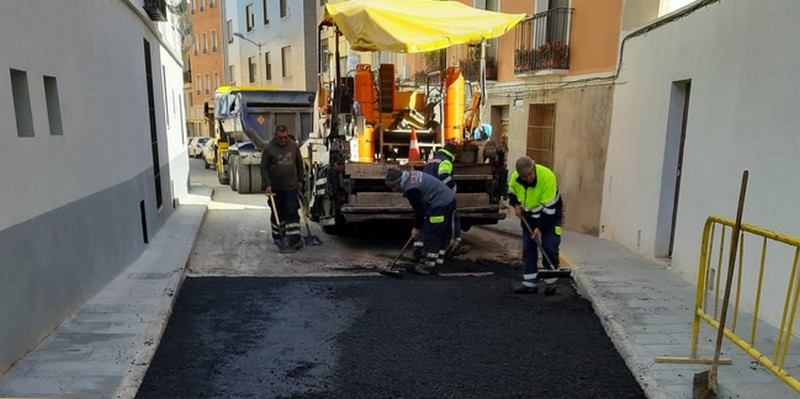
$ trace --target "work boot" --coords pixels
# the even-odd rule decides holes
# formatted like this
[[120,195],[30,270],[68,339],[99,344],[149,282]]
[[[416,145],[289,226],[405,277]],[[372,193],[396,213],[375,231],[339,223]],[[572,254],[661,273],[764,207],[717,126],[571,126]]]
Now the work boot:
[[423,263],[416,263],[416,264],[407,268],[408,271],[419,275],[430,275],[431,273],[431,269],[426,267]]
[[537,283],[530,281],[523,281],[514,284],[512,288],[515,294],[530,294],[537,293],[538,291]]
[[292,236],[288,237],[289,242],[288,246],[296,250],[299,250],[303,248],[303,241],[301,237],[299,236]]
[[284,247],[284,243],[282,238],[278,237],[274,238],[273,237],[273,242],[279,249],[283,249]]
[[458,244],[458,246],[453,250],[452,255],[453,257],[461,255],[464,255],[470,252],[471,248],[471,246],[466,244]]
[[288,237],[284,237],[280,239],[280,244],[278,244],[280,254],[281,253],[292,253],[297,252],[297,248],[295,248],[294,244],[290,238]]
[[423,264],[419,263],[417,263],[414,267],[414,272],[421,275],[430,275],[431,273],[428,268],[426,268]]

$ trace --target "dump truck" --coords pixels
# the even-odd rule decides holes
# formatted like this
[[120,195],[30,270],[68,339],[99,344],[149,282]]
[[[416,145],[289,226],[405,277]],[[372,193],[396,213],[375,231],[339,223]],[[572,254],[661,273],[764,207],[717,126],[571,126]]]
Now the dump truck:
[[[217,140],[216,158],[215,160],[219,183],[229,184],[233,190],[242,194],[261,192],[261,153],[264,147],[273,137],[276,125],[285,125],[295,140],[302,145],[307,140],[312,129],[313,104],[315,97],[315,92],[284,90],[277,90],[273,88],[253,86],[223,86],[216,90],[214,98],[213,113],[216,122],[215,133]],[[206,114],[210,113],[210,105],[205,105]]]
[[[508,174],[503,146],[479,133],[483,81],[467,84],[458,65],[446,67],[426,74],[424,83],[410,86],[399,84],[394,64],[358,64],[352,71],[343,71],[339,61],[326,74],[320,70],[315,110],[315,134],[323,143],[308,150],[311,162],[308,194],[311,199],[310,216],[327,232],[336,233],[351,225],[364,222],[410,220],[413,216],[411,207],[400,193],[392,193],[383,182],[388,168],[418,169],[449,141],[461,145],[460,155],[455,163],[453,177],[457,184],[456,198],[463,230],[468,230],[472,225],[495,224],[506,216],[500,200],[506,194]],[[485,55],[485,40],[503,34],[523,18],[524,14],[507,14],[478,10],[453,1],[414,1],[412,5],[397,0],[352,0],[328,5],[319,29],[321,44],[325,35],[332,35],[334,60],[342,59],[339,48],[343,36],[355,51],[383,51],[413,53],[440,50],[454,44],[477,44]],[[464,93],[471,87],[475,88],[470,110],[465,105],[469,97]],[[408,159],[411,147],[420,149],[421,159]]]

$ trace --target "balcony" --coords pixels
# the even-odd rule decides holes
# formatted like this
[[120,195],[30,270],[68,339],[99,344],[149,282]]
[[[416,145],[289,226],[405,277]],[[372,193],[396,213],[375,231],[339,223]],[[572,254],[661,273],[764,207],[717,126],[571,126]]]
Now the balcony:
[[515,41],[515,55],[514,68],[515,74],[521,74],[545,70],[560,69],[565,70],[569,68],[569,31],[571,15],[575,9],[567,8],[555,8],[547,11],[535,14],[523,20],[517,27]]
[[156,21],[166,21],[167,17],[166,0],[145,0],[143,8],[151,19],[151,20]]
[[192,71],[190,70],[188,70],[183,72],[183,81],[186,83],[191,83],[192,81]]

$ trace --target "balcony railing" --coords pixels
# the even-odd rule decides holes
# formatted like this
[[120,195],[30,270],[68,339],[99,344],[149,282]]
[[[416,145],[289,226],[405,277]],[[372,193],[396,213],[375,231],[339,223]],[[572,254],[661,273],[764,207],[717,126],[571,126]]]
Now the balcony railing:
[[149,16],[153,21],[166,21],[167,17],[166,0],[145,0],[143,8]]
[[568,8],[555,8],[547,11],[535,14],[523,20],[516,29],[515,48],[515,60],[514,67],[515,73],[522,73],[548,69],[568,69],[569,63],[569,35],[571,15],[574,9]]
[[186,83],[191,83],[192,81],[192,71],[190,70],[188,70],[183,72],[183,81]]

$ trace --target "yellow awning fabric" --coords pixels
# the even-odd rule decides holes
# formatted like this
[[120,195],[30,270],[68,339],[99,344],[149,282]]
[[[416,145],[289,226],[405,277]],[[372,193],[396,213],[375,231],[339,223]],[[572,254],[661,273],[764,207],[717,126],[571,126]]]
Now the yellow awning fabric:
[[509,14],[476,9],[456,1],[416,0],[352,0],[326,4],[326,14],[322,24],[333,21],[354,49],[358,51],[389,51],[413,53],[437,50],[458,44],[473,43],[503,35],[524,18],[526,14]]

